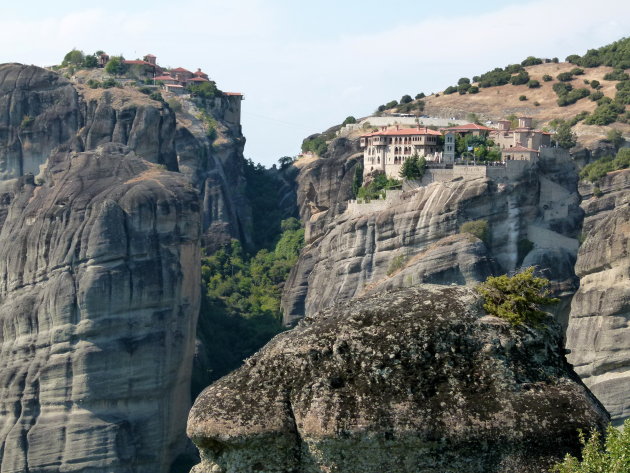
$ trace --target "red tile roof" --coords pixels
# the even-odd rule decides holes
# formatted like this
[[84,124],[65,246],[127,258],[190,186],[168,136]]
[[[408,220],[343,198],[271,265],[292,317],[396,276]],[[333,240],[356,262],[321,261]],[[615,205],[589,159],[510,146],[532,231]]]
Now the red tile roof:
[[183,86],[182,85],[174,84],[166,84],[164,85],[168,88],[183,88]]
[[163,81],[168,80],[176,81],[177,79],[169,75],[163,75],[161,76],[155,77],[155,80],[159,80]]
[[171,72],[185,72],[193,74],[189,70],[179,67],[178,68],[172,69]]
[[422,128],[411,128],[395,129],[381,130],[366,134],[361,137],[378,136],[399,136],[422,135],[434,135],[441,136],[441,132],[424,127]]
[[487,131],[493,131],[496,129],[490,128],[485,126],[472,123],[461,125],[447,128],[446,130],[457,131],[461,130],[462,131],[478,130]]
[[224,92],[224,95],[229,96],[241,96],[244,94],[237,92]]
[[155,67],[155,65],[146,61],[140,60],[124,60],[123,62],[124,64],[137,65],[147,65],[153,67]]
[[208,75],[199,69],[193,74],[196,76],[205,76],[207,77]]
[[152,54],[148,54],[144,57],[149,57],[156,58],[156,56]]
[[202,77],[194,77],[188,80],[190,82],[209,82],[209,80]]

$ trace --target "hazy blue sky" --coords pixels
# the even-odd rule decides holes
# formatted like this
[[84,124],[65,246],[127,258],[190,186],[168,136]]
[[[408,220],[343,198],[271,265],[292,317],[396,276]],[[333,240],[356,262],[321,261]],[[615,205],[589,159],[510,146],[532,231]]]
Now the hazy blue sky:
[[406,0],[316,1],[304,2],[285,0],[191,0],[180,4],[170,0],[133,1],[108,0],[104,6],[79,0],[3,2],[0,19],[0,62],[17,62],[47,65],[59,63],[65,53],[75,47],[89,53],[99,49],[133,58],[153,52],[162,66],[202,67],[222,90],[243,92],[243,130],[247,139],[246,156],[268,165],[285,155],[297,155],[302,138],[341,122],[347,115],[362,116],[369,114],[380,104],[407,94],[438,91],[457,81],[458,77],[475,75],[495,67],[520,61],[529,55],[563,57],[605,44],[630,34],[630,3],[626,0],[528,0],[426,2]]

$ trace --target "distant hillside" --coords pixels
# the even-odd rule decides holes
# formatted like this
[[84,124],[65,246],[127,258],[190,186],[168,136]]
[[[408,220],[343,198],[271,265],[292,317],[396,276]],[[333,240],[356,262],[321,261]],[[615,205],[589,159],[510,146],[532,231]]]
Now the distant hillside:
[[524,115],[533,117],[538,127],[550,126],[552,120],[572,120],[577,123],[573,129],[581,145],[591,147],[606,136],[611,127],[622,132],[627,138],[630,134],[630,78],[626,71],[630,66],[630,37],[595,50],[589,50],[584,56],[572,55],[566,58],[569,62],[529,57],[521,63],[496,69],[472,78],[460,78],[458,83],[439,93],[424,97],[420,93],[415,100],[401,99],[403,103],[391,102],[378,108],[379,113],[413,113],[446,118],[465,119],[474,112],[482,121],[490,120],[494,121],[513,115]]

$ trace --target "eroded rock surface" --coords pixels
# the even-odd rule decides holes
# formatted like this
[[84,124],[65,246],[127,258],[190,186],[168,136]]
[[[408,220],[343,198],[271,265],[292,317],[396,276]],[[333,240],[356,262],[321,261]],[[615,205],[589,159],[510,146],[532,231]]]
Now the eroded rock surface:
[[573,300],[567,334],[567,347],[572,350],[568,358],[584,381],[610,412],[615,425],[621,425],[630,415],[630,182],[630,170],[624,170],[610,173],[598,182],[600,197],[593,195],[595,185],[584,184],[579,188],[584,198],[582,205],[586,215],[583,230],[584,240],[580,248],[575,269],[580,279],[580,287]]
[[375,473],[447,472],[520,473],[546,472],[550,463],[579,448],[577,428],[601,428],[608,418],[605,411],[574,374],[564,358],[559,325],[553,323],[542,331],[513,327],[501,319],[484,315],[474,291],[466,288],[426,285],[358,299],[325,310],[300,322],[294,330],[278,336],[238,370],[211,385],[197,399],[188,419],[188,433],[200,450],[203,461],[192,471],[196,473],[303,472],[337,471]]
[[[471,284],[485,279],[488,275],[509,272],[522,265],[534,265],[552,281],[555,294],[563,298],[564,304],[559,306],[557,317],[564,325],[568,316],[568,301],[578,285],[572,268],[578,246],[577,236],[582,218],[577,191],[577,174],[568,154],[559,150],[551,150],[550,155],[532,168],[519,179],[504,183],[481,177],[434,183],[403,193],[400,199],[378,209],[358,206],[351,211],[330,215],[341,203],[313,215],[306,223],[307,234],[310,238],[285,286],[282,301],[286,324],[290,325],[302,316],[311,314],[340,300],[347,300],[365,293],[374,287],[403,287],[420,283]],[[470,235],[465,238],[458,236],[462,224],[473,220],[486,220],[490,234],[485,244]],[[301,172],[309,175],[308,167]]]

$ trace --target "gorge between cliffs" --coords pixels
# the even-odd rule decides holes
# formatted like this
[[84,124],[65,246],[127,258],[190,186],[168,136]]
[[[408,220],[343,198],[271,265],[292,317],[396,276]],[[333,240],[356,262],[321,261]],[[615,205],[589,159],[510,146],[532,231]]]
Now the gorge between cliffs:
[[[304,246],[278,292],[285,330],[263,346],[279,329],[245,349],[216,341],[219,328],[208,305],[202,261],[237,242],[244,251],[257,252],[265,218],[251,194],[240,121],[240,102],[222,92],[204,100],[180,99],[177,106],[131,87],[90,88],[86,81],[33,66],[3,64],[0,75],[0,473],[321,472],[540,472],[580,448],[576,429],[603,429],[609,421],[619,427],[630,415],[629,242],[630,169],[608,173],[596,187],[579,179],[579,168],[603,151],[552,149],[513,179],[471,178],[409,183],[385,205],[362,206],[354,201],[356,176],[363,159],[357,136],[335,136],[321,156],[312,155],[257,175],[272,179],[266,205],[274,208],[275,219],[299,217],[304,228]],[[484,312],[480,298],[471,288],[487,278],[531,266],[550,281],[553,295],[561,299],[544,329],[517,328]],[[485,240],[460,230],[465,222],[485,220],[490,232]]]

